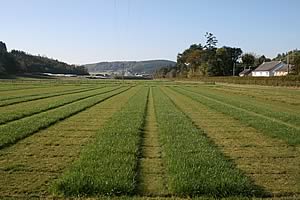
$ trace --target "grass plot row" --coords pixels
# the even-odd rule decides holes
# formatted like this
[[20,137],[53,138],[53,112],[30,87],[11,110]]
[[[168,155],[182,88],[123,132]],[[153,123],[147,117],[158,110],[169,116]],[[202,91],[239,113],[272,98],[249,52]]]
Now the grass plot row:
[[97,134],[94,143],[85,147],[78,161],[74,163],[73,167],[62,176],[53,186],[56,193],[61,193],[67,196],[78,196],[111,195],[132,194],[136,191],[137,177],[137,169],[141,136],[141,130],[144,124],[145,115],[148,95],[148,88],[142,88],[135,96],[131,97],[129,101],[122,110],[114,115],[110,120]]
[[181,195],[204,195],[218,197],[223,197],[237,195],[250,196],[260,194],[261,191],[229,161],[223,155],[207,137],[203,131],[196,128],[190,119],[174,105],[172,101],[158,88],[153,89],[154,102],[156,113],[161,143],[164,154],[163,158],[166,168],[168,179],[168,188],[172,194]]
[[9,98],[2,100],[0,100],[0,107],[16,104],[24,102],[27,102],[37,100],[44,99],[48,98],[62,95],[78,93],[88,91],[94,90],[99,88],[101,87],[93,87],[83,88],[75,87],[71,89],[68,89],[68,87],[64,87],[64,89],[62,88],[58,88],[61,90],[54,90],[51,88],[48,89],[48,92],[41,92],[38,94],[32,94],[20,96],[13,98]]
[[114,90],[118,88],[106,87],[108,88],[103,88],[96,90],[86,91],[78,93],[70,94],[66,95],[62,95],[45,99],[35,100],[37,101],[31,102],[26,102],[18,104],[2,107],[0,107],[0,113],[3,113],[0,117],[0,125],[15,120],[28,116],[50,110],[56,108],[81,100],[94,96],[101,94],[102,94],[113,91]]
[[13,144],[17,141],[26,137],[36,132],[37,131],[47,127],[57,122],[75,114],[101,102],[111,97],[121,93],[129,89],[126,87],[124,88],[118,89],[108,93],[98,95],[74,102],[65,106],[61,107],[55,109],[28,117],[0,126],[0,149],[6,146]]
[[300,126],[300,110],[296,109],[300,107],[290,105],[271,102],[267,102],[267,100],[261,101],[259,99],[251,98],[242,95],[234,94],[227,92],[218,91],[212,88],[202,87],[200,88],[182,87],[185,90],[191,91],[226,103],[239,108],[253,112],[271,118],[282,121],[286,124],[288,124],[296,126]]
[[172,88],[173,90],[189,97],[217,111],[221,112],[237,119],[245,124],[249,125],[273,137],[281,139],[285,141],[291,145],[300,145],[300,128],[296,126],[290,126],[283,123],[278,123],[278,120],[267,117],[263,115],[259,115],[254,112],[249,111],[227,103],[202,94],[191,91],[185,90],[179,87],[175,87],[177,88]]

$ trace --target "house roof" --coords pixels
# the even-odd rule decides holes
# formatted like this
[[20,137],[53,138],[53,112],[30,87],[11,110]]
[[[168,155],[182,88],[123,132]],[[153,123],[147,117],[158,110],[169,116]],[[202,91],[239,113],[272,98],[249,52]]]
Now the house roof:
[[250,73],[251,73],[252,70],[250,69],[244,69],[243,71],[238,74],[241,75],[246,75]]
[[[283,64],[285,65],[281,68],[275,71],[286,72],[288,71],[288,65],[287,64]],[[293,66],[294,65],[289,65],[289,71],[291,71]]]
[[281,65],[282,65],[284,64],[280,61],[273,61],[269,62],[265,62],[263,63],[258,67],[253,71],[271,71],[275,69]]

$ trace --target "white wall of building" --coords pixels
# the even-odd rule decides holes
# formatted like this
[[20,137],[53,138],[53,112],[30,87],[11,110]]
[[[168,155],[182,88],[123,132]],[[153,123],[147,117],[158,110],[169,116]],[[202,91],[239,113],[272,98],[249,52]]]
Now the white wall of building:
[[269,71],[253,71],[252,74],[252,76],[257,77],[266,77],[273,76],[273,73],[269,73]]

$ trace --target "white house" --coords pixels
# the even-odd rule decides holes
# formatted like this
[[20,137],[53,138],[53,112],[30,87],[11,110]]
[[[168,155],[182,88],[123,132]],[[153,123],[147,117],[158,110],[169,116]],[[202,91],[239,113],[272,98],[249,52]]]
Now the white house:
[[292,67],[292,65],[289,65],[289,69],[288,70],[288,65],[286,64],[285,63],[284,67],[281,68],[276,71],[275,70],[274,76],[286,76],[290,71],[291,73]]
[[257,77],[264,77],[279,76],[283,76],[288,74],[287,68],[287,64],[284,63],[280,61],[272,61],[270,62],[265,62],[263,63],[253,71],[252,72],[252,76]]

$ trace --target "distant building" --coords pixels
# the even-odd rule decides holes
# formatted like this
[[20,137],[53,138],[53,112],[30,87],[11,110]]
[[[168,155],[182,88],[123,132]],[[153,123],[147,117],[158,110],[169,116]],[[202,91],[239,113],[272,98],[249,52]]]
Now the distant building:
[[274,76],[285,76],[289,73],[290,73],[292,69],[292,65],[289,65],[289,69],[288,70],[288,65],[286,64],[285,63],[284,67],[281,68],[276,71],[275,70]]
[[[263,63],[253,71],[252,72],[252,76],[257,77],[263,77],[280,76],[284,76],[288,74],[288,69],[287,64],[284,63],[280,61],[272,61],[270,62],[265,62]],[[288,67],[291,68],[291,66]]]
[[241,77],[246,76],[251,76],[251,74],[252,70],[250,69],[244,69],[243,71],[239,73],[240,78]]

